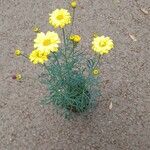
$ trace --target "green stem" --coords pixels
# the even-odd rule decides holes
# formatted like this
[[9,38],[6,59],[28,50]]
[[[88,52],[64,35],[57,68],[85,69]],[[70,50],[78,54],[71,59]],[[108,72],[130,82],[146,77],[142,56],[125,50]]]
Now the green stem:
[[98,56],[98,60],[94,68],[97,67],[98,64],[100,64],[100,60],[101,56],[101,55]]
[[65,59],[66,63],[67,63],[67,62],[66,49],[67,49],[66,44],[66,39],[65,30],[66,29],[62,28],[63,36],[64,43],[65,55],[62,51],[62,53]]
[[73,45],[71,53],[69,54],[69,58],[73,52],[74,55],[75,46],[75,43],[73,43]]
[[26,55],[22,54],[21,54],[24,58],[29,59]]
[[65,51],[65,55],[66,53],[66,41],[65,30],[66,29],[62,28],[63,36],[64,43]]
[[53,53],[54,57],[60,68],[61,70],[61,66],[57,57],[55,53]]
[[75,8],[73,8],[72,21],[70,32],[70,36],[71,35],[73,28],[75,15]]
[[48,68],[45,63],[43,65],[49,74],[50,75],[49,69]]
[[56,61],[59,66],[61,77],[61,78],[63,81],[62,72],[61,66],[57,57],[55,53],[53,53],[54,57]]

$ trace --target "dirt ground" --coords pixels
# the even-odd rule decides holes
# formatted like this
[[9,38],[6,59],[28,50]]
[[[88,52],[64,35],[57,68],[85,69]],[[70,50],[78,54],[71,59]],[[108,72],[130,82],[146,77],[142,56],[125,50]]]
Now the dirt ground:
[[[108,55],[104,57],[104,62],[101,67],[102,84],[101,89],[103,96],[99,100],[97,108],[85,117],[78,116],[74,119],[69,121],[58,115],[52,105],[44,106],[40,106],[40,101],[47,92],[45,87],[36,80],[41,68],[33,65],[22,58],[16,58],[13,53],[16,48],[22,49],[25,53],[29,53],[33,48],[33,39],[36,35],[32,31],[33,26],[38,25],[44,33],[45,32],[52,29],[48,23],[48,14],[53,10],[57,8],[64,7],[68,8],[66,0],[0,0],[0,150],[150,150],[150,0],[80,0],[76,16],[76,21],[74,31],[82,35],[82,43],[83,49],[90,53],[91,51],[89,42],[93,33],[96,32],[100,35],[109,35],[115,41],[115,49]],[[23,80],[19,82],[12,80],[11,76],[19,71],[23,76]],[[113,106],[111,110],[109,108],[111,101]]]

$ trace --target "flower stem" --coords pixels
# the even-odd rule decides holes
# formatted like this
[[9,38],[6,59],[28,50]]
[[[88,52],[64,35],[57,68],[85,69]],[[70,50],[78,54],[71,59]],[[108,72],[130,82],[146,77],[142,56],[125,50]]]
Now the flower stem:
[[70,32],[70,36],[71,35],[73,28],[75,15],[75,8],[73,8],[72,21]]
[[49,70],[45,63],[43,65],[49,74],[50,74]]
[[62,69],[58,59],[56,54],[54,52],[53,54],[55,59],[59,67],[60,71],[61,78],[63,81],[62,73]]
[[28,56],[27,56],[23,54],[21,54],[24,58],[29,59]]
[[98,60],[94,68],[97,67],[98,64],[100,64],[100,60],[101,56],[101,55],[98,56]]
[[66,48],[67,44],[66,46],[66,39],[65,30],[66,29],[62,28],[63,35],[64,45],[65,53],[64,55],[62,51],[62,53],[66,61],[67,64],[67,59],[66,52],[67,46]]
[[73,52],[74,55],[75,46],[75,43],[73,43],[73,45],[71,53],[69,54],[69,58]]
[[62,28],[63,36],[64,44],[65,50],[65,54],[66,52],[66,41],[65,30],[66,29]]
[[55,53],[53,52],[54,57],[60,68],[61,70],[61,66],[57,57]]

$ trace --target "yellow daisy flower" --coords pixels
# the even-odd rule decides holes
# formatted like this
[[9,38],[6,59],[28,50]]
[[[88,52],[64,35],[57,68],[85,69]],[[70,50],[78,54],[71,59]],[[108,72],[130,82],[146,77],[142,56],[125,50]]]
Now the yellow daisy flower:
[[71,41],[78,43],[81,41],[81,37],[78,35],[71,35],[70,38]]
[[18,49],[15,50],[15,55],[18,56],[22,55],[22,51]]
[[48,54],[51,52],[57,52],[58,50],[58,46],[59,48],[58,44],[61,43],[60,39],[57,33],[48,31],[45,35],[43,32],[37,34],[37,36],[35,40],[34,41],[34,48],[37,49],[38,49],[47,53]]
[[48,54],[46,52],[36,49],[37,50],[33,50],[29,56],[30,61],[34,63],[32,64],[38,64],[39,63],[44,64],[45,61],[48,61]]
[[77,4],[77,2],[76,1],[72,1],[71,4],[72,8],[76,8]]
[[114,48],[113,40],[111,39],[110,38],[110,37],[101,36],[101,37],[98,36],[94,38],[92,42],[92,49],[96,52],[102,55],[109,53],[109,51],[113,48]]
[[51,13],[53,14],[50,14],[49,21],[49,23],[55,28],[59,28],[57,27],[63,28],[67,25],[71,23],[71,16],[69,12],[67,11],[69,10],[63,9],[56,9],[56,10]]

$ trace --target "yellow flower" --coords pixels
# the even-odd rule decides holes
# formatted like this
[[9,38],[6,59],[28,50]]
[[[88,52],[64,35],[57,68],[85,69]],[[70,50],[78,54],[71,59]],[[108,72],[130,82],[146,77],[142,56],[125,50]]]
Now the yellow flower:
[[22,78],[21,74],[17,73],[16,76],[16,80],[18,80],[18,81],[22,79]]
[[63,28],[67,25],[71,23],[71,16],[69,12],[67,11],[69,10],[63,9],[56,9],[56,10],[51,13],[53,14],[50,14],[49,21],[50,24],[56,28],[61,27],[59,28]]
[[35,32],[36,33],[40,33],[40,28],[36,26],[33,28],[34,33]]
[[100,74],[100,70],[96,68],[92,70],[94,71],[92,72],[94,76],[96,76]]
[[22,55],[22,51],[18,49],[15,50],[15,55],[18,56]]
[[92,42],[92,49],[96,52],[102,55],[109,53],[109,52],[113,47],[114,49],[114,45],[112,39],[110,39],[110,37],[101,36],[101,37],[98,36],[94,38]]
[[48,60],[48,54],[46,52],[36,49],[37,50],[33,50],[29,56],[30,61],[34,63],[32,64],[38,64],[39,63],[44,64],[44,62]]
[[57,33],[48,31],[45,35],[43,32],[37,34],[37,36],[35,40],[34,41],[34,48],[45,52],[48,54],[51,52],[57,52],[58,50],[58,46],[59,48],[58,44],[61,43],[60,39]]
[[77,2],[76,1],[72,1],[71,4],[72,8],[76,8],[77,4]]
[[81,38],[79,35],[71,35],[70,38],[71,41],[78,43],[80,42]]

